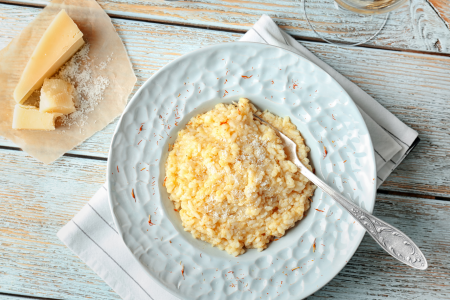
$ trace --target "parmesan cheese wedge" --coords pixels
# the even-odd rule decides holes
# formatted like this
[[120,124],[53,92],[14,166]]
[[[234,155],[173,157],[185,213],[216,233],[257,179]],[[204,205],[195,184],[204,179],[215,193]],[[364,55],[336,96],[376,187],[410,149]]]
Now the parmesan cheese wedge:
[[41,91],[39,109],[40,113],[55,113],[70,114],[76,110],[74,104],[73,99],[74,89],[73,85],[61,79],[45,79]]
[[61,10],[56,16],[44,33],[36,47],[24,70],[17,86],[14,91],[14,98],[17,103],[21,104],[30,96],[32,92],[41,87],[45,78],[51,77],[64,63],[70,59],[73,55],[84,43],[83,34],[68,15],[65,10]]
[[55,130],[55,119],[63,114],[59,113],[43,113],[39,111],[39,109],[33,106],[28,106],[16,104],[14,110],[13,118],[13,122],[12,129],[43,130],[48,131]]

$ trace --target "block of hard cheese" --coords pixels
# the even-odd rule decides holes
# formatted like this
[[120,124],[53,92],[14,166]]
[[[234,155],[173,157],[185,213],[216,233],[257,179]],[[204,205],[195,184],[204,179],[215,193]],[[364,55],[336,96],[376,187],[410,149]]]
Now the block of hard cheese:
[[12,128],[15,129],[41,130],[45,130],[47,131],[51,130],[55,130],[55,119],[63,114],[59,113],[43,113],[39,111],[39,109],[33,106],[28,106],[16,104],[14,109],[13,122]]
[[73,100],[74,88],[72,84],[61,79],[45,79],[43,85],[41,89],[40,100],[39,108],[40,112],[55,113],[69,114],[75,111],[74,101]]
[[65,10],[61,10],[56,16],[44,33],[34,51],[24,70],[17,86],[14,91],[14,98],[17,103],[21,104],[30,96],[32,92],[41,87],[45,78],[51,77],[66,61],[70,59],[73,55],[84,43],[83,34],[68,15]]

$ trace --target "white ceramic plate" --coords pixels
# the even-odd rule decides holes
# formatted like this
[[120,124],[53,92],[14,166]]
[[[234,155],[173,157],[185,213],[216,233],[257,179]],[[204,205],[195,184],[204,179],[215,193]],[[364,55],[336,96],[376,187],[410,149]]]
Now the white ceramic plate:
[[[354,254],[365,232],[353,218],[331,199],[317,189],[308,215],[283,237],[260,253],[253,249],[238,257],[233,257],[222,251],[194,238],[182,228],[178,213],[174,211],[163,183],[165,176],[164,164],[168,154],[168,143],[173,144],[178,132],[194,116],[212,109],[217,103],[237,101],[241,97],[247,97],[259,108],[281,116],[289,116],[302,134],[311,150],[311,159],[317,175],[369,212],[373,210],[376,187],[376,168],[370,136],[358,109],[340,85],[321,69],[309,61],[282,48],[255,43],[237,42],[207,47],[183,56],[164,67],[147,81],[135,95],[127,107],[117,127],[111,146],[108,164],[109,199],[116,226],[126,245],[154,279],[175,295],[183,299],[301,299],[321,288],[341,270]],[[184,266],[184,279],[181,273],[180,260]],[[149,214],[154,225],[147,223]],[[324,157],[324,146],[328,154]],[[314,240],[317,247],[313,252]]]

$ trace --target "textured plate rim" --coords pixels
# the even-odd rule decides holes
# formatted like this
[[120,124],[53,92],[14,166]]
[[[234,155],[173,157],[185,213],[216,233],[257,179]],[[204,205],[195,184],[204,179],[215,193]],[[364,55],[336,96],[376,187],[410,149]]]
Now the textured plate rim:
[[[331,75],[316,64],[295,52],[284,47],[256,42],[246,42],[239,41],[235,42],[221,43],[208,46],[192,51],[177,58],[167,64],[161,68],[145,81],[125,107],[124,111],[121,115],[112,137],[109,149],[107,164],[107,173],[108,199],[110,211],[119,235],[129,252],[133,257],[145,270],[148,275],[161,287],[175,297],[180,297],[172,291],[172,290],[159,282],[159,278],[155,277],[147,268],[133,253],[124,240],[124,233],[120,226],[113,209],[112,196],[112,188],[109,175],[113,169],[111,155],[116,135],[120,128],[125,114],[127,114],[131,108],[133,103],[140,100],[139,92],[144,89],[162,72],[178,62],[203,51],[207,51],[224,45],[237,44],[247,44],[254,47],[254,45],[277,48],[291,53],[300,59],[311,63],[314,67],[319,69],[329,76],[332,81],[342,88],[342,92],[350,99],[351,103],[355,108],[357,112],[355,117],[359,118],[362,127],[370,137],[370,134],[366,124],[353,99],[346,91]],[[304,298],[308,297],[322,288],[338,275],[354,255],[365,235],[365,231],[362,231],[360,235],[356,237],[356,241],[349,252],[350,254],[346,261],[341,262],[341,266],[336,266],[336,272],[329,280],[322,285],[317,287],[310,293],[304,296]],[[376,164],[372,138],[368,138],[371,163],[374,171],[373,178],[376,178]],[[375,205],[377,188],[374,188],[372,194],[367,197],[372,200],[370,206],[365,209],[372,213]]]

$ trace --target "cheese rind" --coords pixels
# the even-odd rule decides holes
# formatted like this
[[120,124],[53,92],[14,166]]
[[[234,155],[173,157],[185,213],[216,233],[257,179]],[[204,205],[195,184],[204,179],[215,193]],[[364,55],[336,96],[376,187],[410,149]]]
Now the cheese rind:
[[44,130],[47,131],[51,130],[55,130],[55,119],[63,114],[59,113],[43,113],[39,111],[39,109],[33,106],[28,106],[16,104],[14,109],[13,122],[12,128],[15,129],[40,130]]
[[73,99],[74,89],[73,85],[61,79],[45,79],[43,85],[41,89],[39,109],[40,112],[70,114],[76,110],[74,104]]
[[14,92],[14,98],[17,103],[21,104],[30,96],[32,92],[41,87],[45,78],[49,78],[66,62],[70,59],[73,55],[84,43],[83,34],[77,26],[64,10],[61,10],[43,34],[24,70],[17,86]]

